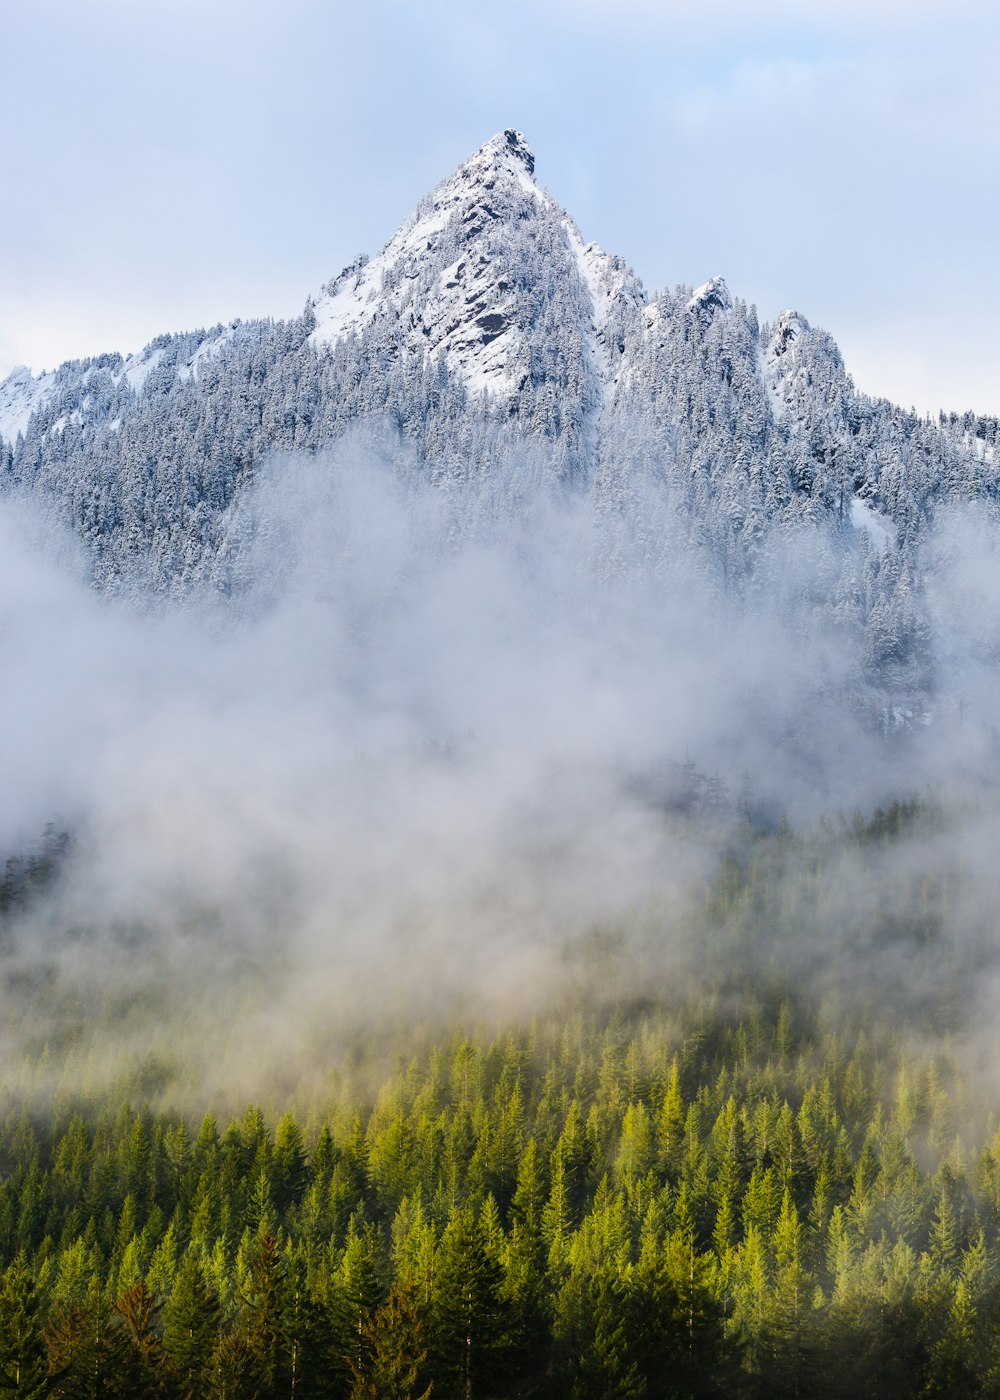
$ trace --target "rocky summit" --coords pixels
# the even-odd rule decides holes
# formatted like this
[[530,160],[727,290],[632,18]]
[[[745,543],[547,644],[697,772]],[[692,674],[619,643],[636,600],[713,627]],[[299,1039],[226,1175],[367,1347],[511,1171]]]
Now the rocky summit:
[[[912,690],[936,683],[922,543],[937,512],[958,502],[997,500],[997,420],[954,414],[934,422],[858,392],[831,337],[791,309],[770,327],[718,277],[651,295],[624,260],[586,241],[571,217],[536,179],[534,155],[523,134],[511,129],[494,136],[425,197],[377,256],[360,256],[316,293],[293,322],[253,321],[158,337],[137,355],[102,354],[36,377],[19,368],[0,387],[0,491],[38,502],[84,541],[95,587],[114,593],[174,594],[204,587],[231,593],[240,541],[239,503],[267,460],[289,453],[316,454],[361,431],[387,456],[437,483],[495,479],[529,457],[542,481],[595,497],[605,510],[644,519],[652,554],[697,548],[704,571],[736,599],[758,587],[769,540],[812,530],[815,551],[832,559],[826,595],[818,601],[856,641],[868,674]],[[649,500],[669,504],[670,525],[649,526]]]

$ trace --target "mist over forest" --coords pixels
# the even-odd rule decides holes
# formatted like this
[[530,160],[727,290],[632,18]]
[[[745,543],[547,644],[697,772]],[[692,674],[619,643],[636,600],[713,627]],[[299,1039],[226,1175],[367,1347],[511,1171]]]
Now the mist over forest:
[[534,176],[534,156],[521,132],[501,131],[424,198],[378,256],[358,258],[308,299],[301,317],[159,336],[137,355],[103,354],[38,375],[15,369],[0,390],[0,1389],[63,1400],[312,1400],[689,1400],[706,1397],[915,1400],[1000,1394],[1000,1144],[994,1035],[999,959],[1000,420],[966,412],[923,418],[858,392],[831,337],[791,309],[768,326],[718,278],[650,296],[623,259],[590,243]]
[[[652,491],[616,513],[546,477],[543,457],[445,492],[360,437],[321,457],[277,458],[233,518],[235,588],[228,594],[95,596],[79,548],[30,503],[5,508],[1,570],[6,666],[0,729],[6,785],[0,827],[8,857],[4,1036],[10,1061],[67,1043],[86,1056],[92,1086],[152,1059],[180,1102],[256,1097],[322,1076],[323,1058],[396,1025],[521,1019],[580,997],[597,1003],[745,987],[774,977],[807,999],[871,1000],[899,1028],[941,981],[965,989],[947,1027],[974,1036],[989,1007],[997,739],[991,724],[994,533],[966,511],[943,520],[929,547],[937,690],[905,706],[866,679],[858,641],[813,608],[829,565],[817,530],[774,531],[761,547],[763,584],[742,600],[720,590],[667,494]],[[794,902],[796,917],[725,912],[705,951],[705,907],[724,871],[785,825],[800,840],[771,872],[769,900]],[[864,860],[849,845],[850,822],[916,797],[936,814]],[[46,824],[69,837],[42,889],[19,888]],[[922,910],[936,925],[927,944],[874,935],[886,917],[903,929]]]
[[412,459],[361,434],[327,454],[277,456],[231,513],[229,588],[98,593],[79,542],[33,500],[8,500],[0,522],[2,832],[8,855],[0,888],[0,1249],[0,1364],[16,1392],[64,1397],[562,1397],[815,1396],[990,1395],[998,1359],[994,1271],[1000,1237],[995,1056],[998,746],[990,715],[995,531],[984,511],[943,512],[925,546],[934,684],[907,698],[872,679],[862,638],[818,607],[844,532],[777,528],[760,541],[753,589],[727,590],[663,484],[616,507],[563,483],[529,452],[515,469],[441,490]]

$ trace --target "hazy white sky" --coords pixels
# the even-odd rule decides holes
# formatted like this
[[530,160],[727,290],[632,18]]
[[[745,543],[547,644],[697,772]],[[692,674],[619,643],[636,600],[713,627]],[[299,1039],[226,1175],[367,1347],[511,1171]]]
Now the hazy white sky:
[[72,356],[138,348],[158,333],[260,315],[288,316],[359,251],[377,252],[424,192],[499,128],[517,126],[536,149],[538,175],[591,239],[629,259],[651,290],[720,274],[768,320],[790,305],[834,334],[860,387],[918,407],[1000,411],[1000,90],[996,78],[1000,8],[983,0],[836,0],[702,0],[697,4],[654,0],[504,0],[504,4],[319,0],[0,0],[0,191],[0,376],[22,361],[37,371]]

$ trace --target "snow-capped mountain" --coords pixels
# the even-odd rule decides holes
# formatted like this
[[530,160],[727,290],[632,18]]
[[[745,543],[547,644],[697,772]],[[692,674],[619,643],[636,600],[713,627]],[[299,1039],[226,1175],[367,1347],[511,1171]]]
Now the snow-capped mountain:
[[[588,386],[583,397],[588,411],[600,409],[607,372],[605,337],[611,311],[619,301],[631,309],[646,301],[640,282],[624,263],[583,240],[573,221],[534,180],[535,158],[521,133],[507,130],[490,140],[424,200],[375,259],[360,259],[325,287],[313,306],[316,322],[310,341],[323,348],[382,319],[397,328],[404,353],[443,364],[474,397],[483,393],[505,405],[512,404],[531,378],[533,357],[545,351],[544,340],[554,335],[564,343],[568,371]],[[572,313],[555,326],[547,323],[545,313],[556,294],[547,279],[560,283],[560,310]]]
[[[547,460],[551,477],[597,494],[609,510],[639,509],[637,492],[656,482],[688,542],[696,541],[728,588],[746,588],[763,541],[773,530],[807,526],[825,531],[841,575],[831,607],[864,637],[870,666],[920,668],[916,553],[925,521],[943,498],[998,497],[997,422],[964,416],[933,424],[856,392],[833,340],[793,310],[766,328],[720,277],[650,297],[626,262],[590,243],[535,177],[535,157],[521,133],[508,129],[486,143],[426,197],[376,257],[360,257],[312,297],[296,321],[239,323],[157,339],[136,356],[102,355],[34,378],[21,368],[0,385],[0,485],[48,501],[91,547],[96,584],[112,591],[139,586],[167,592],[202,584],[231,588],[235,504],[269,453],[327,447],[357,423],[375,422],[437,481],[498,473],[529,446]],[[659,526],[650,549],[676,549]]]

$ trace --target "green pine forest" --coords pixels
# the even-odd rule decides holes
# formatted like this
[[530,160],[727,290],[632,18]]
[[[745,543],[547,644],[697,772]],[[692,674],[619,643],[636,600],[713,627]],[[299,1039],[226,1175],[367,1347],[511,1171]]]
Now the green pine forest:
[[[126,1076],[114,1093],[34,1095],[11,1073],[0,1112],[0,1393],[19,1396],[392,1398],[550,1397],[577,1400],[702,1397],[959,1397],[1000,1395],[1000,1139],[992,1103],[966,1062],[956,996],[961,972],[938,946],[955,888],[914,868],[911,902],[861,910],[837,947],[852,946],[870,972],[868,1004],[827,976],[804,982],[790,958],[850,850],[861,867],[942,820],[931,806],[916,801],[797,836],[785,828],[743,839],[706,890],[697,915],[706,972],[615,1005],[584,993],[523,1023],[402,1027],[391,1050],[362,1044],[299,1102],[252,1104],[234,1113],[169,1109]],[[7,935],[57,870],[66,842],[50,833],[44,857],[7,870],[0,908]],[[919,981],[919,1005],[885,995],[900,967],[925,960],[936,975]],[[604,931],[595,959],[613,957],[614,931]]]

